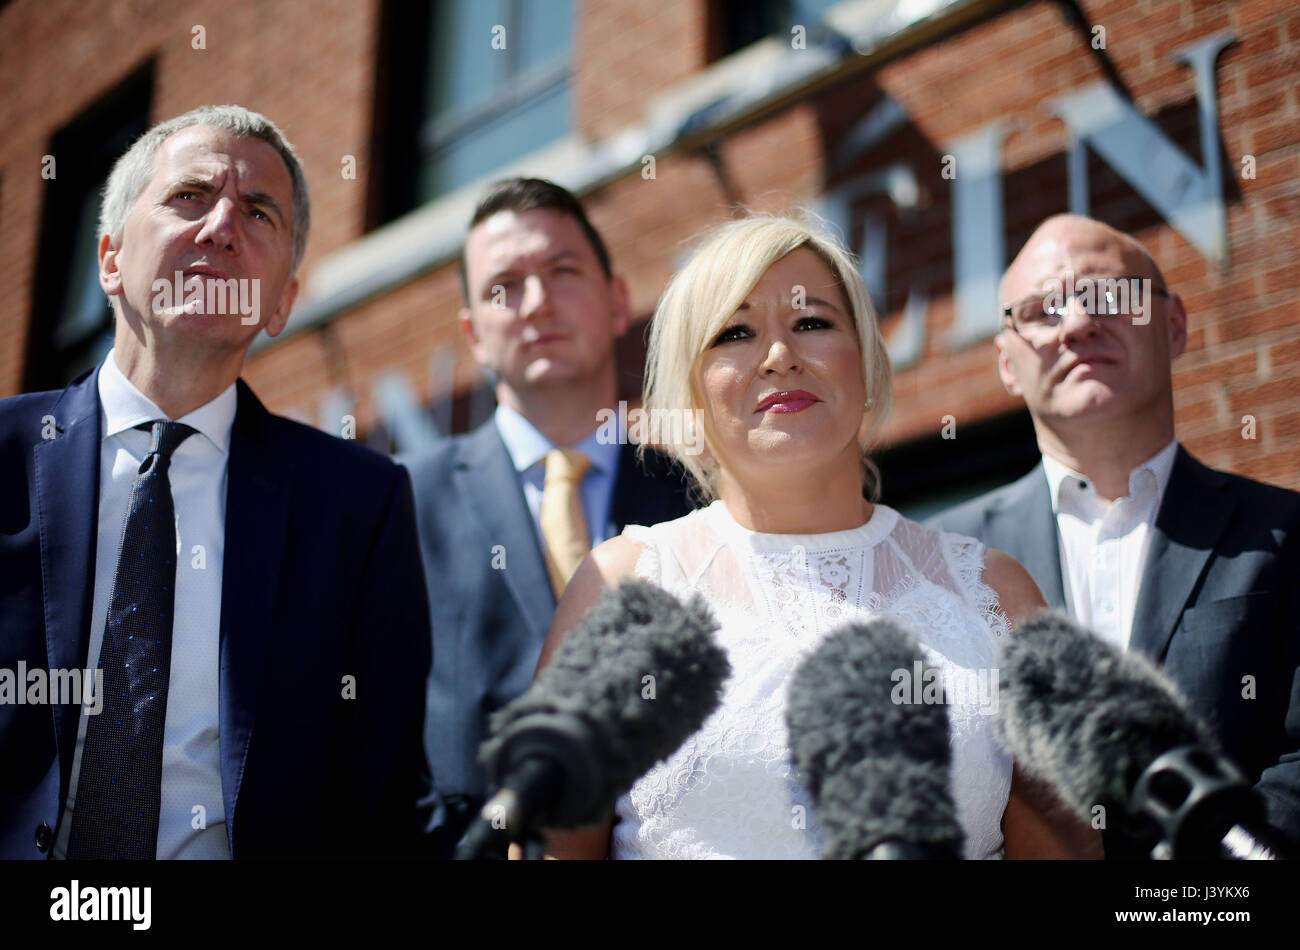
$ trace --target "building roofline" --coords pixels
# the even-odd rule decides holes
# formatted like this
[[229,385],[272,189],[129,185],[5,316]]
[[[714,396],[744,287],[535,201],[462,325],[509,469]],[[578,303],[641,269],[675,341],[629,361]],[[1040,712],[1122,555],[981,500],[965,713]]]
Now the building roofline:
[[1009,5],[1005,0],[846,0],[831,7],[821,22],[808,30],[806,49],[794,49],[785,37],[769,36],[670,86],[648,100],[643,120],[599,141],[585,142],[572,134],[423,205],[316,261],[304,282],[303,295],[283,333],[273,339],[260,333],[249,352],[264,350],[309,329],[322,326],[350,310],[458,257],[466,235],[466,224],[487,183],[519,174],[552,179],[580,197],[639,168],[646,156],[662,157],[693,150],[763,119],[815,91],[925,43],[988,12]]

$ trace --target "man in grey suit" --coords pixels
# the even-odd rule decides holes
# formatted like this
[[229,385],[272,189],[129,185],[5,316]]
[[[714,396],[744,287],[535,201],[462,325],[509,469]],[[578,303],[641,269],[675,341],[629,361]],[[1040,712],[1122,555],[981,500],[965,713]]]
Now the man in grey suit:
[[425,745],[437,790],[427,806],[430,851],[446,856],[483,801],[487,782],[477,757],[490,714],[528,689],[560,592],[590,546],[620,532],[626,524],[655,524],[687,513],[686,482],[655,452],[638,461],[633,443],[607,438],[617,428],[608,422],[618,395],[614,343],[629,326],[627,291],[622,279],[613,275],[606,247],[572,194],[549,181],[514,178],[495,185],[480,202],[472,219],[461,263],[466,304],[458,318],[476,359],[495,373],[497,406],[493,419],[467,435],[445,440],[410,462],[426,578],[440,579],[430,603],[435,662],[428,682]]
[[[1042,222],[1007,270],[1001,285],[1005,327],[996,339],[1001,379],[1009,392],[1023,397],[1031,413],[1043,461],[1016,483],[972,500],[934,519],[945,530],[971,535],[1014,556],[1031,572],[1051,606],[1063,607],[1116,646],[1147,655],[1174,680],[1266,802],[1267,820],[1286,846],[1300,841],[1300,494],[1202,466],[1175,440],[1171,363],[1185,348],[1188,318],[1181,299],[1169,291],[1153,258],[1135,239],[1088,217],[1060,214]],[[1107,854],[1128,855],[1126,845],[1109,837]]]

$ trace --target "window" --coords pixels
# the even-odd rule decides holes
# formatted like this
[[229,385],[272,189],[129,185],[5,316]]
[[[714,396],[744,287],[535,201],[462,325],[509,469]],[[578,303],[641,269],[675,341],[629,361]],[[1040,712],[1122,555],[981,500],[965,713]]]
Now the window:
[[114,162],[148,126],[153,64],[149,64],[102,97],[51,138],[47,154],[53,158],[53,177],[46,180],[36,278],[32,307],[25,388],[29,391],[60,388],[101,360],[113,344],[113,313],[98,282],[98,220],[102,190]]
[[811,33],[827,9],[839,0],[714,0],[712,7],[713,59],[724,57],[770,35],[779,34],[789,40],[793,25],[802,25]]
[[[377,118],[388,123],[389,133],[379,174],[384,176],[378,224],[470,182],[565,135],[570,126],[572,41],[575,12],[575,0],[436,0],[412,15],[411,8],[393,2],[385,12],[386,47],[380,59],[392,69]],[[415,70],[395,71],[412,62],[420,64]]]
[[916,520],[923,520],[986,492],[1010,483],[1025,474],[1038,463],[1040,456],[1031,419],[1026,409],[980,422],[963,424],[959,440],[938,435],[925,437],[877,452],[873,456],[882,473],[882,502]]

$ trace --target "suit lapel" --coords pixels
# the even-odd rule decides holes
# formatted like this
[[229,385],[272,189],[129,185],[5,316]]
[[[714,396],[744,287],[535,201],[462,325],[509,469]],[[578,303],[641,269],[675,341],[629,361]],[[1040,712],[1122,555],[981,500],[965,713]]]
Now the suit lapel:
[[490,421],[461,441],[452,472],[458,497],[467,498],[491,545],[502,545],[506,557],[505,582],[532,630],[539,638],[544,636],[552,618],[556,604],[533,519],[523,494],[517,472],[495,425]]
[[618,467],[611,497],[609,520],[616,532],[620,532],[630,523],[638,523],[635,514],[637,500],[645,499],[644,478],[636,457],[636,447],[630,442],[625,442],[620,448]]
[[[667,482],[656,484],[646,471],[637,455],[637,446],[629,440],[621,446],[615,482],[611,498],[609,518],[616,532],[620,532],[629,524],[654,524],[670,516],[669,512],[658,510],[665,507],[665,497],[668,486]],[[675,512],[670,517],[678,517]]]
[[987,538],[990,546],[1005,551],[1020,560],[1036,582],[1049,606],[1063,609],[1065,602],[1057,527],[1046,474],[1041,463],[1009,488],[1000,505],[990,513]]
[[1180,616],[1201,576],[1212,552],[1232,516],[1234,503],[1229,493],[1222,491],[1227,482],[1222,476],[1193,459],[1180,444],[1151,535],[1143,577],[1133,617],[1130,649],[1137,650],[1158,661],[1163,658]]
[[291,461],[280,453],[269,432],[270,415],[242,380],[238,382],[238,407],[232,431],[228,463],[220,633],[220,737],[222,786],[228,834],[233,856],[236,805],[259,698],[265,638],[273,635],[277,584],[280,573],[294,470]]
[[[42,439],[34,448],[34,468],[40,535],[46,639],[49,669],[83,668],[87,661],[90,615],[93,603],[98,521],[99,462],[102,425],[96,371],[66,389],[50,413],[54,418],[54,438]],[[56,740],[62,768],[62,788],[66,788],[75,746],[80,706],[65,703],[52,705]],[[32,423],[43,433],[45,421],[33,418]]]

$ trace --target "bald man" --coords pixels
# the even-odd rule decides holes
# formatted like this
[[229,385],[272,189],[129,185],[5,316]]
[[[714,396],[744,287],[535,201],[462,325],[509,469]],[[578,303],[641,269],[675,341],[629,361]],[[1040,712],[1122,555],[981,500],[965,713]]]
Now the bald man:
[[[1181,299],[1167,287],[1154,259],[1135,239],[1087,216],[1061,215],[1044,220],[1015,258],[1000,284],[1004,327],[995,339],[1000,377],[1008,391],[1024,399],[1031,415],[1043,460],[1024,478],[934,518],[943,529],[973,536],[1015,557],[1031,572],[1051,606],[1064,608],[1115,646],[1147,655],[1174,680],[1265,799],[1269,824],[1292,850],[1300,841],[1300,494],[1208,468],[1194,459],[1175,439],[1171,363],[1186,347],[1188,317]],[[1108,855],[1134,856],[1129,844],[1108,837]]]

